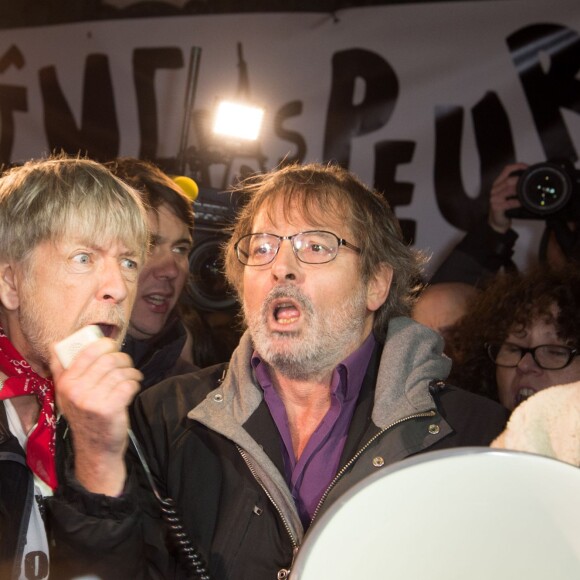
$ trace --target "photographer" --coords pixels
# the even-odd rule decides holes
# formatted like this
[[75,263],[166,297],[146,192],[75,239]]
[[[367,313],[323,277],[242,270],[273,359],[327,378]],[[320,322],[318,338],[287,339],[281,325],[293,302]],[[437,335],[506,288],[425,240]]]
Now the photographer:
[[[580,220],[578,208],[578,185],[575,181],[575,169],[567,164],[548,163],[529,166],[523,163],[513,163],[505,166],[491,187],[488,219],[470,230],[444,261],[431,278],[430,283],[435,284],[443,282],[463,282],[480,288],[489,277],[501,270],[510,271],[517,269],[512,260],[513,251],[518,235],[511,227],[513,218],[530,219],[544,219],[545,229],[540,244],[538,257],[540,262],[556,266],[572,260],[580,261],[580,242],[577,225]],[[542,193],[534,200],[534,191],[542,191],[542,186],[532,183],[533,175],[541,172],[543,178],[546,171],[550,177],[563,175],[570,178],[567,193],[571,192],[573,198],[555,213],[550,213],[549,202],[544,209],[539,200],[544,201]],[[534,188],[530,197],[524,189],[518,196],[518,183],[523,179],[528,190]],[[558,191],[554,198],[558,201]]]

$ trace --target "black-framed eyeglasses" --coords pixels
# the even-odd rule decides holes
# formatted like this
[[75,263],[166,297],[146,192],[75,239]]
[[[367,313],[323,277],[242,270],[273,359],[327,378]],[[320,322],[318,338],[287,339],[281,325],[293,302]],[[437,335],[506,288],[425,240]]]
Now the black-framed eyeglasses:
[[531,354],[537,366],[545,370],[559,370],[568,366],[579,353],[578,349],[563,345],[541,345],[531,348],[525,348],[509,342],[505,342],[500,345],[486,344],[486,350],[491,360],[498,366],[510,368],[516,367],[524,356],[528,353]]
[[346,247],[360,254],[362,250],[331,232],[320,230],[311,230],[294,234],[290,236],[282,236],[266,233],[254,233],[243,236],[234,245],[238,260],[245,266],[262,266],[271,263],[279,251],[282,241],[286,240],[290,241],[295,255],[301,262],[309,264],[322,264],[327,263],[335,259],[341,246]]

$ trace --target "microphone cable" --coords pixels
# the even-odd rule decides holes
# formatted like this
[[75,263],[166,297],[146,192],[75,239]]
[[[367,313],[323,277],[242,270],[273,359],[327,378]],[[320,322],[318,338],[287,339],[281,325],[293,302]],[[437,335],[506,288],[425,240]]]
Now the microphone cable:
[[191,539],[188,535],[179,516],[174,500],[170,497],[165,498],[160,495],[140,445],[132,430],[128,429],[129,438],[136,452],[147,478],[149,485],[161,507],[161,514],[168,527],[170,535],[177,549],[181,562],[193,579],[202,580],[211,580],[203,558],[194,545]]

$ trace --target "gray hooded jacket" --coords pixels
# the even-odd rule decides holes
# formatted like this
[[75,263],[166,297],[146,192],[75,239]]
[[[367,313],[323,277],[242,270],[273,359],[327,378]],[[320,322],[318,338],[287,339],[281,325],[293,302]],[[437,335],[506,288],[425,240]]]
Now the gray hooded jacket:
[[[273,580],[286,577],[305,533],[283,473],[279,434],[264,402],[263,393],[254,376],[250,361],[254,346],[246,332],[229,365],[223,365],[172,378],[141,394],[136,402],[136,431],[161,494],[174,499],[186,530],[207,560],[213,578],[236,580]],[[445,384],[451,363],[442,352],[443,342],[437,334],[405,317],[391,320],[385,345],[374,352],[360,393],[341,460],[341,468],[321,500],[310,528],[315,527],[320,514],[355,484],[381,468],[409,456],[431,450],[462,446],[488,445],[503,428],[508,414],[496,403]],[[108,545],[125,546],[128,552],[136,554],[145,537],[143,560],[147,560],[149,578],[186,578],[175,553],[168,554],[160,539],[167,529],[149,499],[146,509],[129,507],[138,494],[129,493],[124,497],[104,503],[102,498],[91,507],[101,519],[117,517],[116,531],[107,530]],[[110,549],[101,553],[100,558],[109,560],[108,569],[120,573],[113,578],[139,577],[137,569],[126,560],[113,562]],[[86,532],[95,560],[99,558],[98,534]],[[78,543],[82,533],[78,519],[69,523]],[[66,506],[81,505],[69,492]],[[81,504],[84,511],[89,504],[86,496]],[[75,554],[67,553],[69,563]],[[57,518],[60,510],[52,509]]]

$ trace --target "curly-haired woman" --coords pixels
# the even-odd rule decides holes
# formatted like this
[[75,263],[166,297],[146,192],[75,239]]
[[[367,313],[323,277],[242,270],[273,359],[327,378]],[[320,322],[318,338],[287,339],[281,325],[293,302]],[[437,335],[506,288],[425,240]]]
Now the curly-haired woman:
[[563,269],[550,269],[544,266],[522,273],[510,273],[497,275],[484,290],[473,300],[467,313],[457,324],[447,337],[449,350],[454,361],[451,378],[454,383],[499,401],[510,410],[536,392],[552,386],[580,380],[580,271],[574,266]]

